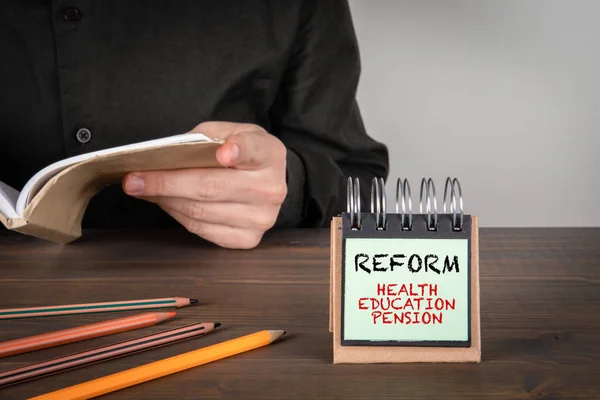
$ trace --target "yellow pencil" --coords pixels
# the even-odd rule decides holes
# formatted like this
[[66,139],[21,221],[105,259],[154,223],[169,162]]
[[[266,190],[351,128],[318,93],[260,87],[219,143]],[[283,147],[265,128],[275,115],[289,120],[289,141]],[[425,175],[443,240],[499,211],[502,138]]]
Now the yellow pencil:
[[71,400],[88,399],[142,383],[204,364],[268,345],[286,333],[282,330],[265,330],[175,356],[106,376],[32,398],[36,400]]

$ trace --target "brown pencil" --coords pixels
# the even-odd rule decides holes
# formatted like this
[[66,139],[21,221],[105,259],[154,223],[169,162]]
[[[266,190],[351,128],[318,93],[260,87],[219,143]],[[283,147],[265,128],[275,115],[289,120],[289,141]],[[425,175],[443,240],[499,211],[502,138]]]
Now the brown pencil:
[[3,357],[60,345],[131,330],[151,326],[177,315],[175,312],[165,312],[159,313],[151,312],[102,322],[48,333],[0,343],[0,357]]
[[177,297],[171,298],[163,298],[136,300],[107,302],[98,303],[78,304],[24,308],[10,309],[0,310],[0,320],[5,319],[11,319],[50,316],[79,314],[90,313],[100,313],[116,311],[142,310],[172,308],[178,308],[197,303],[199,300]]
[[217,323],[197,323],[125,341],[74,354],[0,373],[0,388],[10,385],[39,378],[60,372],[124,356],[178,342],[194,337],[206,334],[221,324]]

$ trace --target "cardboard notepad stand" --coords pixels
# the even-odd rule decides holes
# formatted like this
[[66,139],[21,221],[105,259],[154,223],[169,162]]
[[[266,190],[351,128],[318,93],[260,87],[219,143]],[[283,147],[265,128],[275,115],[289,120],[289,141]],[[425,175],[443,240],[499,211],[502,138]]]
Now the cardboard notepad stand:
[[[331,220],[330,270],[330,318],[329,329],[333,334],[333,363],[481,362],[479,279],[478,217],[462,214],[462,193],[458,179],[446,179],[442,212],[438,213],[433,180],[422,180],[418,214],[412,214],[410,187],[407,180],[397,182],[396,214],[386,213],[384,182],[382,178],[373,180],[371,187],[371,212],[361,212],[359,180],[348,179],[348,211]],[[451,207],[446,214],[446,197]],[[420,212],[424,203],[426,211]]]

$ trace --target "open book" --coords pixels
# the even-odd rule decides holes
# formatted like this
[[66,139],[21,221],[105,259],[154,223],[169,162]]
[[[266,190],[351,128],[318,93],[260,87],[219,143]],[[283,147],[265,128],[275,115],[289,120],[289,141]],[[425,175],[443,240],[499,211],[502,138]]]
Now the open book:
[[103,188],[111,184],[119,183],[126,173],[136,171],[159,170],[208,167],[219,167],[216,157],[216,148],[224,142],[209,138],[199,133],[186,133],[92,152],[65,159],[52,164],[36,173],[26,184],[20,192],[0,181],[0,222],[9,229],[59,243],[67,243],[81,237],[81,222],[90,199]]

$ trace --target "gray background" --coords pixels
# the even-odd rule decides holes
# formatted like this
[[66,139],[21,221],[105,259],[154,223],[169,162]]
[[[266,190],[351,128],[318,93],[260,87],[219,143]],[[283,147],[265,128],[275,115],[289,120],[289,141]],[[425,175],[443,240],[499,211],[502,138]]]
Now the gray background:
[[418,207],[420,179],[431,176],[435,180],[440,208],[446,176],[459,177],[463,189],[465,212],[480,216],[480,226],[600,226],[600,207],[596,204],[600,194],[600,139],[598,133],[600,116],[600,0],[483,1],[479,0],[421,0],[417,1],[349,0],[359,41],[363,71],[359,87],[358,99],[368,131],[373,137],[388,144],[390,150],[391,172],[387,187],[389,211],[394,210],[395,182],[398,177],[409,178],[414,206]]

